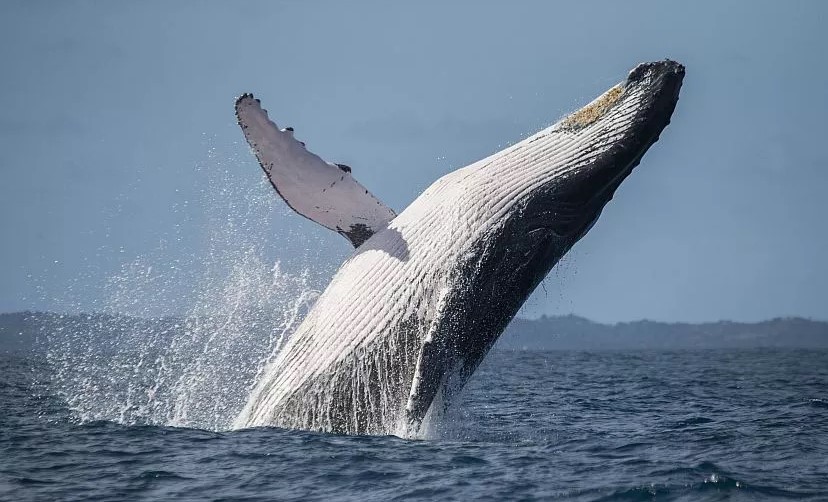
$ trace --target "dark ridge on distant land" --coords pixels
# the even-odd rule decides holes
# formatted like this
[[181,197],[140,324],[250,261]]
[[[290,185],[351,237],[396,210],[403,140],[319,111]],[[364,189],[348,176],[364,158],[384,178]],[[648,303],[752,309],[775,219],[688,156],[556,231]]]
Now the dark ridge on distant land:
[[[515,318],[497,344],[495,348],[513,350],[662,350],[710,349],[794,348],[828,349],[828,322],[810,320],[802,318],[780,318],[754,323],[740,323],[728,321],[695,324],[655,322],[646,320],[613,324],[601,324],[573,315],[538,318],[534,320]],[[47,345],[47,338],[61,337],[65,332],[104,344],[109,337],[119,332],[142,333],[174,333],[186,324],[179,318],[147,319],[115,314],[60,314],[44,312],[18,312],[0,315],[0,353],[23,353],[44,350]]]
[[498,348],[544,350],[613,350],[759,348],[828,348],[828,322],[818,321],[795,317],[789,318],[778,318],[755,323],[743,323],[724,321],[694,324],[657,322],[645,320],[613,324],[601,324],[573,315],[566,316],[544,317],[534,320],[515,318],[498,343]]

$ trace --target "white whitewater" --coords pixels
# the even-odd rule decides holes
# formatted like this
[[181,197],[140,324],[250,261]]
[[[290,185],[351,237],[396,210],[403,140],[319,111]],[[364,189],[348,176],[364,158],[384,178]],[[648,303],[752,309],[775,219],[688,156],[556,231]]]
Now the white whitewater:
[[[289,273],[277,262],[268,259],[266,232],[272,230],[272,219],[285,216],[265,182],[245,185],[236,174],[251,159],[222,158],[214,154],[194,172],[193,181],[201,185],[201,200],[192,201],[178,211],[184,220],[191,211],[206,211],[206,251],[185,260],[171,260],[161,251],[124,263],[119,273],[110,278],[97,309],[108,315],[66,316],[51,324],[45,336],[49,343],[48,359],[53,369],[52,383],[79,422],[104,420],[127,424],[146,424],[228,430],[262,371],[273,359],[316,299],[325,272],[308,269],[298,273]],[[197,284],[195,290],[182,290],[182,284]],[[71,310],[72,298],[66,298],[67,310]],[[182,313],[179,305],[190,304]]]

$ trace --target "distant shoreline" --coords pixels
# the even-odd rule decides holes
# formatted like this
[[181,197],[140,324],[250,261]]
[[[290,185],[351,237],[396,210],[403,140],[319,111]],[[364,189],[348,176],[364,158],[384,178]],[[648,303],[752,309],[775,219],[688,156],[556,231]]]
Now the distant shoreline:
[[828,348],[828,322],[795,317],[787,318],[776,318],[753,323],[726,321],[699,323],[670,323],[645,320],[611,324],[602,324],[574,315],[566,315],[528,320],[515,318],[497,344],[502,348],[524,348],[550,350],[632,350],[655,349],[740,349],[765,347],[770,348]]
[[[496,344],[495,348],[511,350],[664,350],[780,348],[828,349],[828,322],[812,320],[798,317],[778,318],[752,323],[725,321],[701,323],[670,323],[645,320],[610,324],[598,323],[576,315],[544,316],[537,319],[515,318]],[[66,314],[25,311],[0,314],[0,354],[7,353],[34,352],[45,347],[44,337],[48,334],[63,330],[88,333],[90,338],[106,339],[108,330],[139,330],[143,332],[177,329],[184,324],[184,318],[174,317],[148,319],[116,314],[96,313]]]

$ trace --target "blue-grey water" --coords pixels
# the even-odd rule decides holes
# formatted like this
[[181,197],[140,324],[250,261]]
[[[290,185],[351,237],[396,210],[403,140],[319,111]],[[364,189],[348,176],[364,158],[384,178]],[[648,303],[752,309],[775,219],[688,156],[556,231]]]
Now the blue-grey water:
[[199,500],[729,500],[828,499],[828,351],[770,349],[747,351],[530,352],[494,351],[484,363],[433,439],[407,440],[394,437],[351,437],[268,428],[221,432],[188,428],[80,420],[54,388],[52,367],[37,356],[3,356],[0,361],[0,493],[2,500],[158,500],[174,498]]

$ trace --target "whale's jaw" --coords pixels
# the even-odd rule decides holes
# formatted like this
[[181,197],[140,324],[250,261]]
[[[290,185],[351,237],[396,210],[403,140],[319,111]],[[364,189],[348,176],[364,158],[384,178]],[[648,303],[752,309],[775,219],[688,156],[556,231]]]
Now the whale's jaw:
[[549,270],[589,229],[613,194],[668,123],[677,100],[684,70],[678,63],[668,61],[638,65],[626,80],[580,110],[522,142],[438,180],[382,230],[375,233],[345,263],[271,367],[264,374],[235,423],[237,427],[268,425],[345,433],[420,435],[424,417],[438,415],[472,374],[510,320]]
[[[669,60],[655,63],[644,63],[633,69],[625,82],[614,87],[589,105],[561,121],[565,127],[581,122],[585,114],[589,116],[591,108],[602,106],[602,101],[617,95],[615,110],[611,106],[595,121],[604,123],[615,133],[609,137],[599,138],[591,144],[586,141],[585,150],[603,148],[602,153],[592,158],[585,164],[574,162],[568,173],[562,173],[556,181],[538,193],[538,197],[549,199],[548,206],[555,208],[569,208],[573,214],[572,218],[549,218],[556,234],[574,236],[575,242],[586,233],[600,214],[605,204],[612,199],[614,192],[639,163],[644,154],[658,139],[661,132],[669,123],[676,105],[685,71],[681,64]],[[632,106],[625,111],[625,99],[630,99]]]

